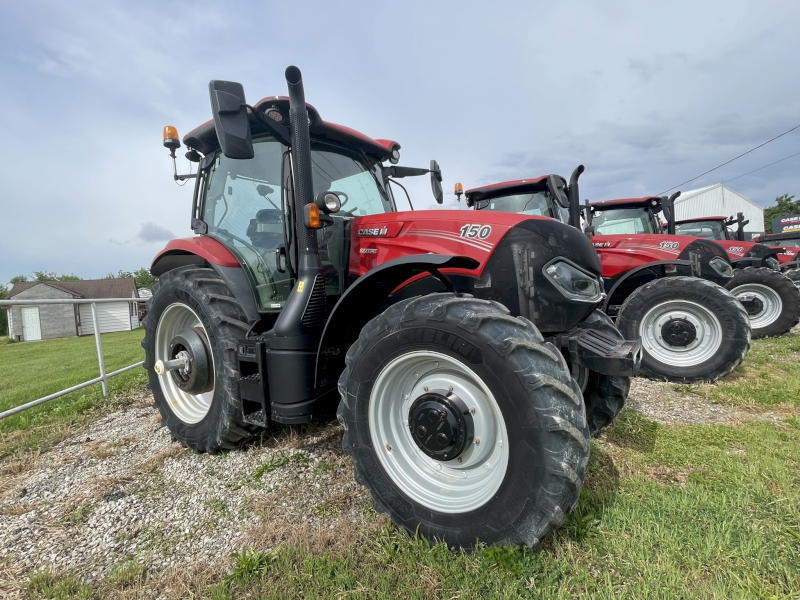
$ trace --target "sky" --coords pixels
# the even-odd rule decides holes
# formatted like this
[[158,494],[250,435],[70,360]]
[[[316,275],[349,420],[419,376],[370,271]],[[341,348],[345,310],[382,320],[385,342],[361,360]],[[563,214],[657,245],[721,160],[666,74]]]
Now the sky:
[[[395,139],[402,145],[400,165],[427,166],[432,157],[442,166],[446,208],[459,208],[451,189],[457,180],[466,187],[551,173],[568,177],[576,165],[585,164],[580,196],[594,200],[660,193],[800,124],[800,80],[798,76],[800,2],[609,1],[425,2],[273,2],[31,0],[0,5],[0,174],[5,182],[0,199],[0,282],[38,270],[72,273],[86,279],[146,266],[171,237],[190,237],[191,186],[177,187],[162,139],[163,125],[175,125],[182,135],[211,117],[206,85],[211,78],[243,82],[249,102],[285,92],[284,68],[293,63],[302,69],[307,99],[326,121],[344,124],[373,137]],[[743,174],[800,151],[800,128],[714,172],[679,188],[686,190],[738,178],[725,184],[765,207],[779,194],[800,194],[800,155],[740,178]],[[406,180],[416,208],[435,207],[427,180]]]

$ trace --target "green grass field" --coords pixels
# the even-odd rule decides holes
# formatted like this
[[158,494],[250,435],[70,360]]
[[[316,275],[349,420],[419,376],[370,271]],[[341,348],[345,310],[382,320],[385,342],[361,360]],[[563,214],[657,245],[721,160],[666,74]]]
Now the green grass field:
[[[378,533],[361,531],[355,543],[335,549],[308,544],[282,545],[272,549],[250,548],[229,558],[226,572],[207,573],[175,597],[210,598],[575,598],[720,598],[800,598],[800,421],[795,407],[800,405],[800,336],[793,334],[778,339],[754,341],[752,353],[734,374],[718,385],[681,387],[699,397],[756,413],[783,406],[787,416],[780,420],[749,420],[737,425],[662,425],[626,409],[615,427],[601,439],[592,441],[592,458],[581,500],[562,528],[536,551],[490,547],[467,553],[412,538],[387,523]],[[138,569],[136,583],[120,584],[111,579],[90,585],[70,573],[33,574],[28,592],[34,597],[149,597],[160,594],[163,581]],[[35,360],[41,360],[31,344],[0,347],[0,379],[15,371],[5,366],[5,357],[21,349]],[[119,337],[121,362],[129,342],[135,359],[138,346],[124,335]],[[30,415],[31,422],[58,418],[52,414]],[[29,390],[41,390],[36,377],[26,377]],[[87,378],[92,376],[93,352],[88,352]],[[79,399],[66,406],[84,406]],[[65,345],[66,356],[76,354]],[[21,402],[38,392],[30,391]]]
[[[94,335],[25,343],[7,343],[0,346],[0,412],[99,376],[99,372]],[[126,393],[133,389],[143,389],[146,382],[144,369],[134,369],[109,379],[110,397],[104,400],[100,384],[85,388],[0,421],[0,456],[19,449],[45,449],[44,440],[68,431],[76,425],[90,419],[105,408],[116,406]],[[139,329],[128,332],[101,334],[106,368],[109,372],[143,360],[144,353],[140,345],[145,330]]]

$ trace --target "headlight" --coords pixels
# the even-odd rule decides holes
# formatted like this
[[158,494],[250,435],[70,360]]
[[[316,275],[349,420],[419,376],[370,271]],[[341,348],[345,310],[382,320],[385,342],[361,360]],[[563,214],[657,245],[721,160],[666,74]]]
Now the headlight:
[[733,268],[727,261],[720,257],[713,257],[709,262],[710,266],[721,276],[724,277],[729,278],[733,277]]
[[596,303],[602,300],[604,296],[602,286],[598,277],[585,271],[564,258],[558,258],[543,267],[543,272],[547,279],[551,281],[562,294],[569,299],[589,303]]
[[774,257],[770,256],[765,259],[766,266],[774,270],[780,271],[780,264],[778,260]]

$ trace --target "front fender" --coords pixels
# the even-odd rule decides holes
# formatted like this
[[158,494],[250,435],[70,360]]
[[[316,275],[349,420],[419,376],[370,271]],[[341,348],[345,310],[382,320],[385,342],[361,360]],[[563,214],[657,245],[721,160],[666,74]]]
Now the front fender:
[[336,382],[345,365],[344,359],[347,349],[358,337],[361,330],[375,315],[388,296],[405,282],[421,274],[429,274],[444,281],[448,288],[452,288],[444,275],[440,273],[440,269],[476,269],[481,265],[477,260],[464,256],[430,254],[405,256],[385,263],[369,271],[348,288],[338,301],[333,309],[324,329],[317,354],[316,383],[317,387]]

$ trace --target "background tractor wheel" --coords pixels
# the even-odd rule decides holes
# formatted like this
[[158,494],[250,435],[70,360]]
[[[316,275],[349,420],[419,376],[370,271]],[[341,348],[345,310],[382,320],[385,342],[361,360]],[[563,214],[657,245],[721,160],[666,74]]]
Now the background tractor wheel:
[[[153,288],[153,296],[147,303],[147,315],[144,321],[145,335],[142,344],[145,351],[145,362],[155,406],[162,416],[162,420],[177,441],[197,451],[214,453],[220,450],[233,448],[252,435],[253,427],[242,422],[242,408],[238,390],[236,350],[236,341],[244,338],[249,328],[244,314],[225,283],[212,269],[190,266],[176,269],[162,275]],[[191,357],[190,368],[157,373],[155,364],[182,357]]]
[[642,339],[643,356],[639,374],[652,379],[679,382],[712,382],[729,373],[742,362],[750,347],[751,331],[747,313],[735,297],[725,289],[710,281],[688,277],[670,277],[652,281],[633,292],[622,305],[617,320],[617,326],[625,339]]
[[733,278],[725,287],[743,303],[749,315],[753,338],[784,335],[800,322],[800,291],[786,275],[768,268],[747,267],[743,269],[735,269]]
[[[630,377],[603,375],[579,366],[575,378],[582,392],[586,409],[587,419],[590,435],[595,436],[612,425],[624,406],[630,390]],[[578,328],[587,329],[596,329],[617,340],[621,341],[625,339],[608,316],[598,309],[589,315],[583,322],[579,323]]]
[[452,545],[470,548],[477,542],[535,546],[561,524],[580,496],[589,456],[589,437],[581,395],[558,349],[546,342],[530,321],[512,317],[502,304],[450,294],[434,294],[399,302],[368,323],[346,355],[346,368],[338,382],[342,398],[337,417],[345,429],[342,448],[353,458],[356,480],[371,491],[374,507],[413,534],[418,531],[429,540],[443,540]]
[[795,268],[793,269],[789,269],[783,273],[793,282],[796,287],[800,288],[800,268]]

